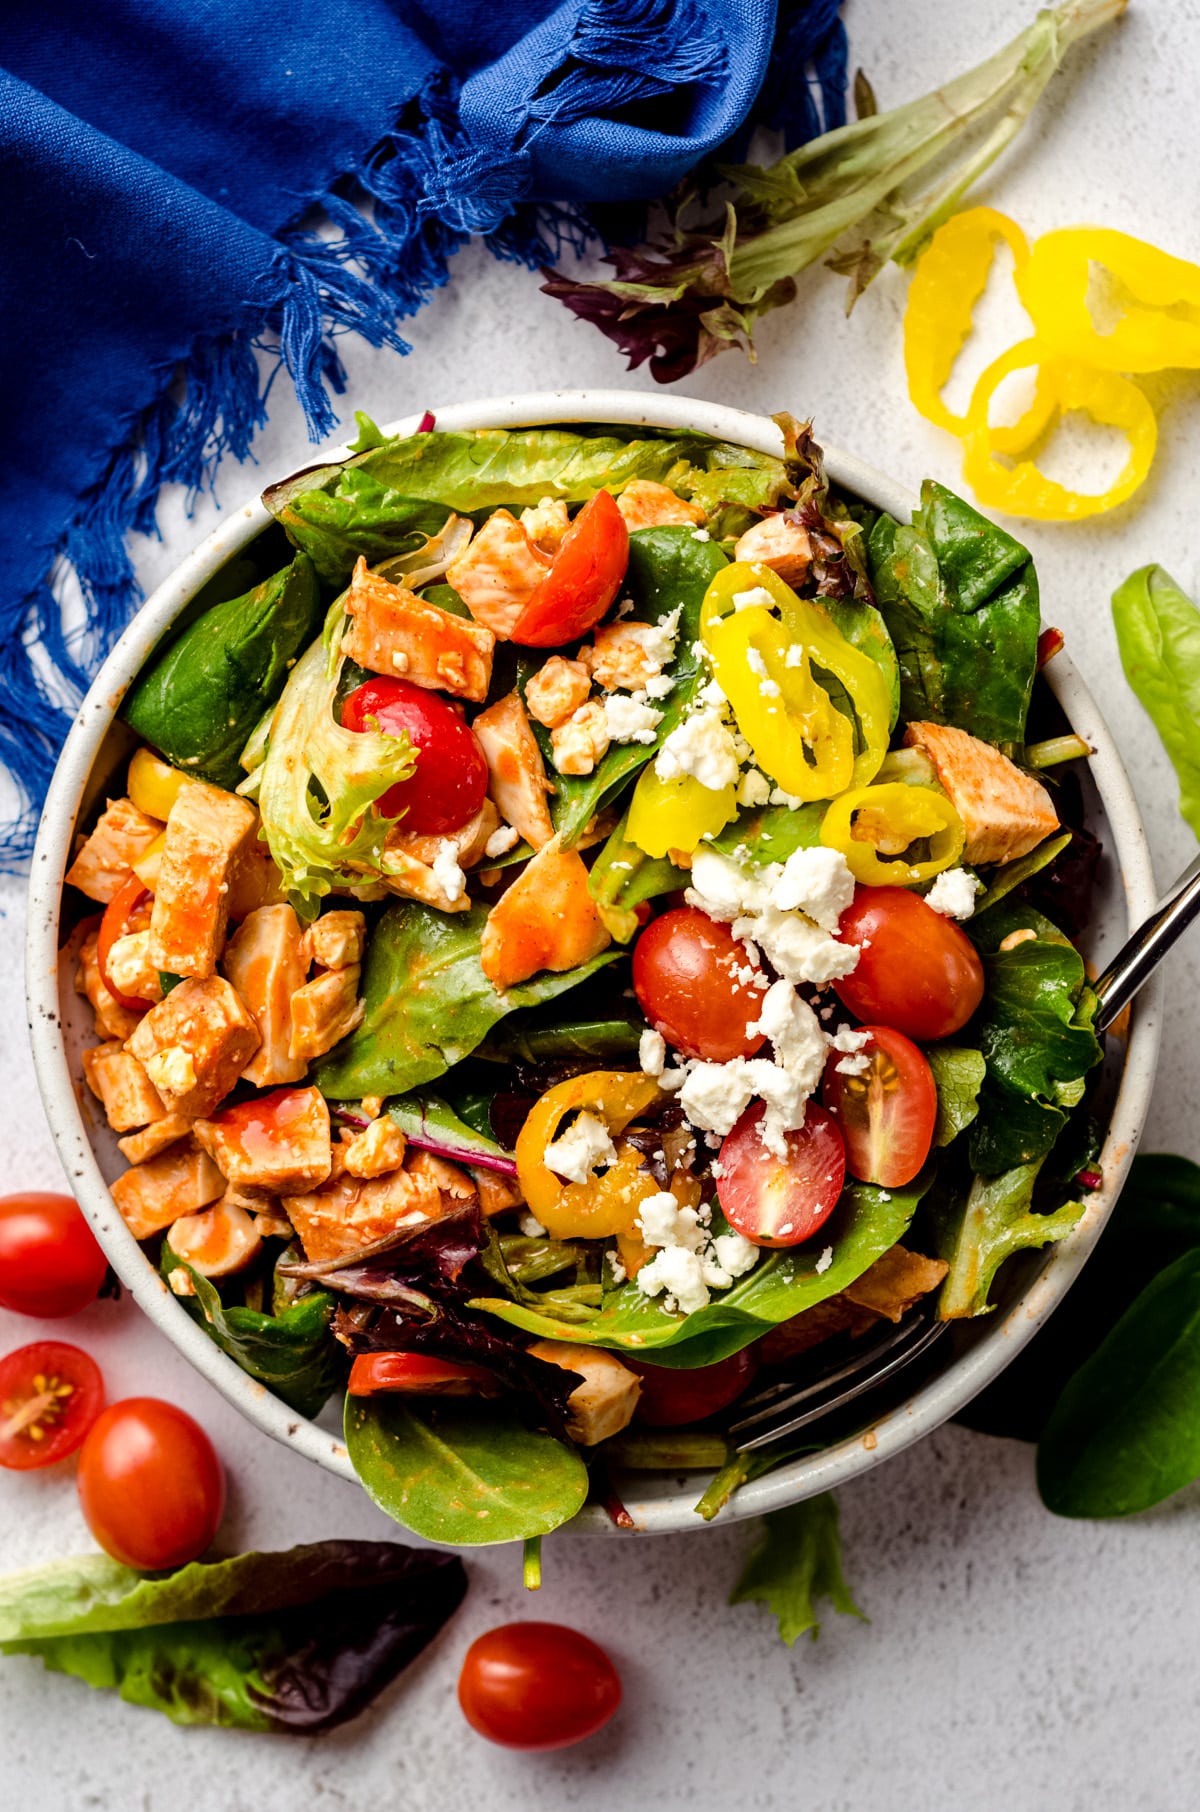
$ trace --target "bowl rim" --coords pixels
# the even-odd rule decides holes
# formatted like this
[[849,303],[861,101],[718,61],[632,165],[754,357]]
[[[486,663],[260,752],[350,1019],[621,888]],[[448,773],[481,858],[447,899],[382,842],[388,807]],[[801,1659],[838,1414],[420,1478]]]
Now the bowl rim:
[[[95,760],[128,685],[177,614],[211,576],[273,520],[258,495],[226,516],[142,605],[112,649],[77,712],[47,793],[32,862],[26,947],[27,1008],[34,1066],[50,1129],[69,1181],[116,1273],[142,1310],[206,1379],[263,1432],[347,1480],[358,1481],[341,1438],[292,1410],[221,1351],[169,1291],[116,1211],[95,1155],[69,1065],[60,1014],[58,929],[63,881],[78,812]],[[831,1488],[897,1454],[956,1414],[1014,1358],[1065,1294],[1096,1243],[1133,1158],[1151,1100],[1161,1027],[1162,979],[1159,975],[1135,1001],[1121,1076],[1099,1165],[1103,1180],[1073,1233],[1047,1250],[1039,1271],[1012,1307],[981,1325],[975,1342],[873,1425],[821,1452],[802,1457],[741,1488],[721,1514],[722,1522],[763,1514]],[[460,403],[434,411],[439,428],[484,429],[585,422],[697,431],[765,453],[779,453],[782,433],[769,417],[676,394],[564,389]],[[1072,725],[1095,749],[1089,765],[1110,825],[1129,927],[1141,921],[1158,900],[1146,832],[1118,748],[1087,687],[1064,650],[1045,674]],[[826,448],[826,470],[835,485],[906,521],[917,500],[908,490],[848,452]],[[668,1495],[624,1500],[639,1532],[695,1531],[700,1475],[691,1475]],[[618,1534],[603,1507],[589,1504],[567,1527],[571,1532]],[[415,413],[383,428],[388,435],[414,433],[422,416]],[[331,465],[349,456],[345,446],[321,453],[312,465]]]

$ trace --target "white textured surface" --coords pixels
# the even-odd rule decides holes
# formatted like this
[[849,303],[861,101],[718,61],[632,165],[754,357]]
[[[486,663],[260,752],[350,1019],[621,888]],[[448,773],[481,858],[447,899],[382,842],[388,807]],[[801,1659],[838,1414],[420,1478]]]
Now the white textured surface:
[[[741,1527],[619,1545],[560,1537],[546,1544],[546,1585],[536,1600],[521,1593],[516,1558],[503,1551],[472,1560],[473,1591],[459,1620],[382,1706],[344,1733],[312,1744],[182,1731],[16,1658],[0,1664],[0,1803],[47,1812],[88,1807],[165,1812],[185,1798],[194,1812],[397,1803],[419,1812],[525,1808],[534,1800],[600,1811],[742,1803],[837,1812],[915,1805],[974,1812],[1014,1803],[1024,1812],[1182,1812],[1195,1804],[1197,1752],[1191,1625],[1200,1590],[1200,1492],[1126,1525],[1058,1523],[1039,1508],[1028,1449],[949,1428],[841,1494],[848,1570],[871,1624],[837,1620],[789,1654],[758,1608],[724,1606],[752,1532]],[[1141,233],[1183,255],[1200,258],[1194,179],[1200,16],[1195,0],[1136,1],[1125,23],[1077,56],[1020,144],[981,194],[1034,230],[1091,220]],[[1194,380],[1153,379],[1163,433],[1159,462],[1139,504],[1095,525],[1024,530],[1038,558],[1047,620],[1058,623],[1122,743],[1164,882],[1188,861],[1195,844],[1176,816],[1174,779],[1116,664],[1107,597],[1132,567],[1158,558],[1194,593],[1200,589],[1200,538],[1194,504],[1200,425]],[[837,280],[811,273],[798,304],[763,323],[756,368],[729,355],[687,382],[693,393],[753,408],[813,412],[819,431],[915,487],[924,474],[957,483],[955,445],[922,423],[905,402],[898,341],[905,279],[888,271],[846,322]],[[405,362],[342,342],[352,382],[347,402],[380,416],[503,390],[622,382],[616,351],[537,292],[535,279],[473,250],[458,257],[453,284],[411,326],[416,352]],[[178,1398],[209,1427],[229,1466],[232,1497],[221,1540],[227,1548],[388,1531],[360,1494],[255,1436],[126,1305],[103,1304],[52,1331],[92,1348],[115,1396],[144,1390]],[[525,1758],[487,1747],[463,1728],[453,1698],[458,1661],[474,1632],[521,1614],[572,1621],[609,1645],[625,1676],[626,1705],[608,1735],[567,1755]],[[950,0],[849,0],[853,46],[886,106],[963,67],[1031,16],[1025,0],[961,6]],[[5,1189],[60,1183],[34,1089],[21,1027],[21,889],[9,884],[0,896],[0,1013],[9,1031],[0,1058],[6,1137]],[[1145,1144],[1200,1155],[1194,1075],[1200,937],[1175,955],[1159,1091]],[[3,1568],[87,1547],[69,1473],[0,1476]],[[137,550],[147,590],[212,526],[213,510],[167,500],[162,541]],[[308,461],[302,428],[281,384],[256,456],[268,475]],[[39,1325],[0,1314],[0,1351],[37,1336]],[[228,507],[256,482],[254,474],[225,469],[220,492]]]

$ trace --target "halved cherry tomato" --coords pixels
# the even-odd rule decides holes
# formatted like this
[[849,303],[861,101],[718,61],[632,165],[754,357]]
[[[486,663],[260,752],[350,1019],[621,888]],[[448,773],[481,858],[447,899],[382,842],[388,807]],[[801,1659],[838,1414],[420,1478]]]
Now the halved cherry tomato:
[[762,992],[744,977],[751,961],[744,947],[734,939],[728,927],[695,908],[687,906],[664,913],[645,927],[635,944],[632,969],[634,990],[647,1020],[683,1055],[718,1062],[752,1056],[764,1043],[766,1035],[746,1029],[760,1017]]
[[222,1465],[206,1433],[186,1412],[162,1400],[147,1397],[126,1399],[105,1409],[86,1436],[80,1452],[77,1484],[83,1515],[96,1541],[111,1557],[140,1571],[179,1567],[199,1557],[212,1543],[224,1508],[225,1482]]
[[496,1378],[483,1367],[447,1361],[430,1355],[396,1352],[381,1352],[361,1355],[354,1359],[347,1389],[350,1396],[370,1396],[378,1393],[393,1392],[421,1396],[473,1396],[496,1393]]
[[29,1316],[56,1318],[76,1313],[97,1298],[107,1273],[107,1261],[79,1205],[70,1195],[46,1192],[29,1192],[0,1198],[0,1307]]
[[458,1685],[459,1703],[470,1726],[490,1741],[510,1748],[534,1751],[561,1748],[590,1737],[611,1719],[622,1701],[619,1673],[604,1650],[578,1631],[548,1622],[520,1621],[498,1627],[477,1638],[466,1653]]
[[723,1141],[719,1155],[718,1201],[730,1225],[758,1246],[786,1248],[800,1244],[818,1231],[835,1209],[843,1187],[846,1166],[844,1141],[830,1113],[810,1100],[802,1128],[786,1133],[788,1157],[784,1163],[763,1143],[759,1124],[765,1111],[763,1102],[751,1103]]
[[0,1359],[0,1467],[19,1471],[47,1466],[77,1450],[103,1408],[104,1388],[101,1373],[88,1354],[72,1344],[44,1340],[22,1347]]
[[983,965],[971,941],[956,923],[934,910],[918,896],[900,887],[859,887],[850,906],[841,916],[838,936],[861,951],[856,969],[833,985],[841,1000],[860,1020],[893,1028],[920,1042],[944,1038],[961,1029],[973,1015],[984,993]]
[[380,677],[368,680],[349,694],[342,707],[342,726],[357,733],[373,728],[372,719],[383,732],[393,735],[406,734],[417,755],[417,768],[410,778],[386,790],[378,803],[387,817],[404,813],[400,830],[425,835],[443,835],[461,827],[479,811],[487,791],[488,771],[483,751],[474,734],[450,704],[430,690],[398,678]]
[[512,641],[525,646],[554,647],[584,635],[602,618],[617,596],[628,566],[629,535],[626,524],[611,494],[601,489],[587,502],[571,524],[547,574],[527,602],[512,631]]
[[886,1188],[899,1188],[910,1182],[920,1170],[930,1150],[937,1117],[937,1088],[930,1066],[920,1049],[907,1036],[888,1027],[863,1027],[870,1039],[857,1055],[866,1060],[862,1070],[839,1068],[847,1059],[834,1053],[829,1060],[823,1086],[823,1102],[836,1119],[845,1141],[849,1173],[857,1179]]
[[147,1009],[154,1003],[139,998],[126,996],[118,990],[110,979],[108,964],[111,948],[120,937],[149,928],[152,896],[138,875],[131,873],[105,908],[98,931],[97,962],[101,978],[108,992],[118,1004],[133,1012]]
[[747,1347],[723,1360],[706,1366],[688,1369],[654,1365],[622,1355],[624,1363],[641,1376],[642,1384],[635,1420],[653,1427],[674,1427],[701,1421],[725,1408],[743,1394],[758,1371],[759,1363],[752,1347]]

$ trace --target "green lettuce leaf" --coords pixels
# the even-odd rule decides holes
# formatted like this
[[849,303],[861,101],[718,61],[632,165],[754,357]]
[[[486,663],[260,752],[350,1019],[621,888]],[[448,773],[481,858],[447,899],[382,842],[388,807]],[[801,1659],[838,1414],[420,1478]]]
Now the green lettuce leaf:
[[459,1559],[381,1542],[329,1541],[210,1563],[194,1563],[164,1577],[148,1578],[98,1554],[65,1560],[0,1579],[0,1652],[37,1655],[49,1669],[72,1674],[94,1687],[116,1690],[126,1701],[165,1713],[172,1721],[305,1735],[336,1727],[354,1717],[420,1653],[462,1601],[467,1586]]
[[[626,812],[596,857],[589,873],[589,890],[598,903],[609,908],[629,912],[644,901],[687,888],[690,878],[688,872],[678,868],[666,858],[653,858],[626,840],[628,816]],[[634,935],[632,925],[627,936]]]
[[988,1313],[990,1288],[1000,1265],[1016,1252],[1060,1241],[1075,1227],[1084,1211],[1084,1202],[1072,1199],[1050,1213],[1034,1211],[1033,1193],[1044,1158],[1040,1158],[995,1176],[975,1176],[962,1214],[944,1220],[940,1254],[950,1264],[939,1301],[939,1316],[948,1320]]
[[902,718],[955,724],[992,743],[1022,742],[1037,662],[1040,610],[1037,580],[1029,550],[947,489],[927,479],[910,527],[882,514],[875,522],[868,540],[869,569],[876,596],[899,659]]
[[503,1158],[512,1157],[494,1139],[468,1124],[439,1096],[428,1091],[420,1091],[389,1100],[386,1105],[386,1112],[408,1138],[434,1141],[446,1154],[465,1164],[482,1157]]
[[827,1598],[837,1613],[862,1618],[843,1576],[836,1501],[829,1492],[766,1515],[759,1526],[760,1540],[730,1596],[730,1604],[760,1601],[776,1616],[781,1639],[790,1647],[806,1632],[815,1640],[821,1630],[815,1601]]
[[737,817],[710,840],[714,847],[726,854],[761,865],[785,861],[797,849],[815,847],[820,843],[820,827],[829,802],[804,803],[798,808],[782,805],[740,809]]
[[566,974],[544,973],[502,994],[497,992],[482,970],[479,952],[488,909],[479,905],[464,913],[448,915],[414,902],[396,901],[385,910],[370,937],[363,973],[364,1018],[359,1027],[314,1066],[309,1077],[328,1099],[345,1100],[376,1094],[387,1097],[407,1093],[436,1078],[475,1049],[495,1024],[514,1010],[558,997],[613,961],[620,953],[608,951]]
[[974,1122],[979,1112],[978,1097],[986,1075],[986,1060],[981,1052],[970,1048],[945,1044],[935,1044],[926,1048],[925,1054],[934,1076],[938,1099],[938,1110],[934,1136],[934,1145],[943,1148]]
[[1150,565],[1132,574],[1112,596],[1112,609],[1122,663],[1129,683],[1153,723],[1174,766],[1179,782],[1181,812],[1195,834],[1200,838],[1200,612],[1162,566]]

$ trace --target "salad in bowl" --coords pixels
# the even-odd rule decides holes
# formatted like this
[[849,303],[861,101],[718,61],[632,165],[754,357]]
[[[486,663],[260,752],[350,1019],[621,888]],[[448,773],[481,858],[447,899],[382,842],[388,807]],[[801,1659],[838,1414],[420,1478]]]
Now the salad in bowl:
[[1062,641],[1041,631],[1036,577],[1026,548],[944,488],[928,483],[910,523],[835,492],[808,426],[781,415],[773,454],[695,431],[589,424],[384,434],[364,417],[351,455],[268,489],[272,525],[220,566],[144,660],[118,709],[127,738],[116,773],[77,836],[66,878],[78,990],[95,1021],[81,1068],[125,1165],[109,1182],[115,1208],[195,1327],[303,1418],[345,1393],[344,1450],[375,1501],[416,1533],[452,1543],[536,1538],[598,1501],[621,1521],[621,1478],[641,1465],[720,1467],[706,1509],[797,1449],[738,1457],[722,1432],[750,1387],[846,1356],[870,1330],[917,1315],[962,1323],[991,1309],[1002,1263],[1071,1233],[1101,1180],[1089,1096],[1102,1059],[1081,952],[1098,852],[1068,762],[1087,753],[1037,674]]

